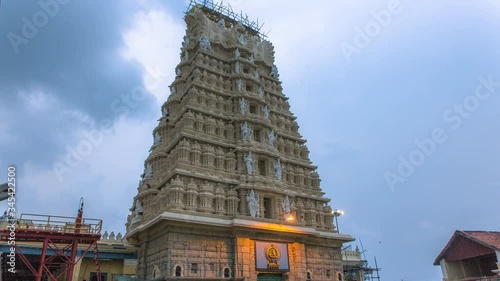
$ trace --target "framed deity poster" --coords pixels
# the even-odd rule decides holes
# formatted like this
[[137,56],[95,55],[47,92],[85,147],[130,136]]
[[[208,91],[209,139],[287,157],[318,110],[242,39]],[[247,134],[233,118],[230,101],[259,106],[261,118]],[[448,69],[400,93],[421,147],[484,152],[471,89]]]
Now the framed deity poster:
[[288,248],[286,243],[280,243],[261,241],[256,241],[255,244],[256,270],[261,271],[289,271],[289,265]]

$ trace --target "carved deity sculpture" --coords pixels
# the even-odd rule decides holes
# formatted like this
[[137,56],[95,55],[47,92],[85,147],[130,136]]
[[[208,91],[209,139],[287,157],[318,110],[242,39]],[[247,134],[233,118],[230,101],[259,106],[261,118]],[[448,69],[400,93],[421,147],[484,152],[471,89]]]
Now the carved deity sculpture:
[[248,107],[247,103],[243,97],[240,100],[240,110],[242,114],[245,114],[247,111]]
[[260,76],[258,70],[255,70],[254,75],[257,80],[260,80]]
[[206,36],[202,35],[199,40],[201,50],[209,51],[211,49],[211,45],[210,41]]
[[274,164],[275,174],[276,181],[277,180],[281,180],[282,178],[282,166],[279,158]]
[[238,37],[238,42],[243,45],[247,45],[247,41],[243,34],[240,34]]
[[265,119],[269,119],[269,117],[270,111],[268,106],[266,104],[263,108],[263,116]]
[[290,201],[288,196],[287,194],[282,203],[283,210],[285,214],[289,214],[291,211],[291,206]]
[[236,50],[234,52],[234,56],[235,58],[239,58],[240,57],[240,53],[238,48],[236,48]]
[[179,68],[177,68],[176,71],[176,76],[181,77],[182,75],[182,70]]
[[276,136],[274,130],[272,130],[268,132],[268,144],[272,146],[277,137]]
[[172,87],[171,85],[170,90],[171,95],[174,95],[176,93],[176,89],[173,85]]
[[217,23],[218,26],[221,27],[225,27],[225,20],[224,19],[220,19]]
[[253,54],[248,58],[251,63],[254,63],[255,59]]
[[132,224],[140,220],[142,217],[144,210],[143,208],[140,200],[136,200],[135,208],[133,212],[133,217],[131,223]]
[[250,141],[251,139],[252,134],[252,130],[251,128],[246,121],[241,125],[242,136],[242,140],[243,142]]
[[253,217],[258,217],[259,215],[259,200],[257,196],[255,194],[254,190],[251,190],[249,194],[248,193],[246,199],[248,203],[248,207],[250,212],[250,215]]
[[148,163],[144,171],[145,176],[144,177],[145,179],[150,178],[152,177],[153,173],[153,169],[151,164],[149,163]]
[[259,86],[257,91],[258,95],[262,97],[264,95],[264,91],[262,87],[260,86]]
[[241,66],[239,62],[237,61],[235,64],[235,70],[234,68],[235,72],[235,73],[239,74],[240,72]]
[[253,157],[251,152],[248,152],[244,159],[245,160],[246,168],[248,174],[252,174],[254,173],[254,169],[253,164],[254,166],[255,161]]
[[161,137],[159,133],[157,132],[156,132],[154,137],[154,141],[153,146],[154,146],[158,145],[161,141]]
[[169,113],[168,114],[168,110],[165,106],[162,110],[162,116],[164,117],[168,117]]
[[241,79],[237,79],[239,80],[236,80],[236,83],[238,92],[241,92],[243,89],[243,81]]

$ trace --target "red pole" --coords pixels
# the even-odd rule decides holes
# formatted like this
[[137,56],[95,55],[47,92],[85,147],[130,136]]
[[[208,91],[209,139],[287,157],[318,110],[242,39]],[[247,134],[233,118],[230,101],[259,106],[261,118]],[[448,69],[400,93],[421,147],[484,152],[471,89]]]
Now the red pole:
[[42,279],[45,260],[47,249],[48,242],[49,238],[45,238],[43,244],[42,251],[40,259],[40,263],[36,277],[36,281],[41,281]]

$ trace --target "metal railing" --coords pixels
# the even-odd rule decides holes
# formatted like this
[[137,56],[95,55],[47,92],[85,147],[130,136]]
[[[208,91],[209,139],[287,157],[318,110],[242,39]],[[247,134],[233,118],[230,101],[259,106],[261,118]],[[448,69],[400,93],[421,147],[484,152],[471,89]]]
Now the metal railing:
[[[48,215],[28,214],[21,214],[20,218],[17,221],[16,229],[31,229],[51,231],[66,233],[95,234],[100,234],[102,229],[102,220],[98,219],[57,216]],[[6,228],[9,223],[4,223],[0,228]]]

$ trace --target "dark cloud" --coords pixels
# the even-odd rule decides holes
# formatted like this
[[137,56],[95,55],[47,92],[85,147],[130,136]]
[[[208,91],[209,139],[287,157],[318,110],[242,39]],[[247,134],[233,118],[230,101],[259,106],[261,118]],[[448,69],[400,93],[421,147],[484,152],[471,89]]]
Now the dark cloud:
[[[140,118],[151,114],[154,104],[154,97],[144,91],[142,70],[138,64],[123,58],[120,50],[125,46],[121,35],[132,23],[134,13],[142,7],[130,2],[116,1],[64,1],[60,0],[26,1],[2,1],[0,16],[2,23],[0,27],[0,101],[10,113],[10,120],[17,129],[19,145],[6,149],[0,148],[0,153],[6,157],[24,155],[23,160],[30,159],[42,161],[51,155],[64,149],[64,144],[57,141],[59,134],[69,133],[79,122],[64,111],[74,111],[82,113],[97,121],[107,118],[113,119],[124,113],[133,118]],[[38,113],[28,106],[26,99],[19,98],[19,92],[31,93],[38,91],[55,100],[46,111]],[[124,97],[137,92],[139,88],[144,98],[135,108],[125,105]],[[125,111],[120,104],[131,109]]]

